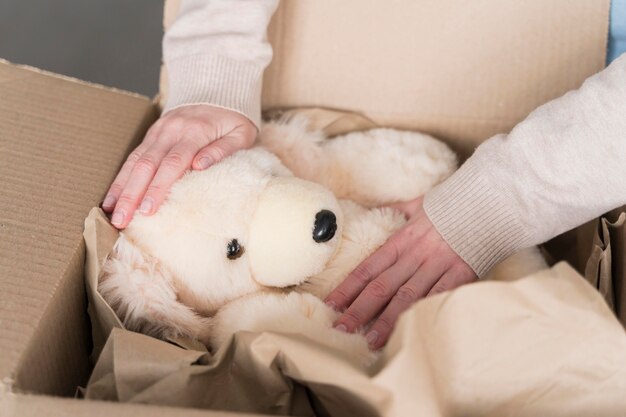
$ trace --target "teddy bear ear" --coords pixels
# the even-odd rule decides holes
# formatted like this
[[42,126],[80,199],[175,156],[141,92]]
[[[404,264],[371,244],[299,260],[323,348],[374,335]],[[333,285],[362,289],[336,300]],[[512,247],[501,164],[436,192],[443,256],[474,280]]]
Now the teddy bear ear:
[[176,278],[155,258],[142,252],[122,232],[105,264],[99,280],[98,290],[113,309],[127,329],[139,332],[163,339],[181,337],[191,337],[208,345],[211,331],[211,319],[200,315],[191,308],[179,302],[174,283]]

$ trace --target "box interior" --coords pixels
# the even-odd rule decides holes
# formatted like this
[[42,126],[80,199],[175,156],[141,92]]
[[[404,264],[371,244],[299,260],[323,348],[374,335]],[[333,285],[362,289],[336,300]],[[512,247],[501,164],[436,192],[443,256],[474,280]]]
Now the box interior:
[[[3,190],[0,194],[0,291],[8,302],[0,305],[0,398],[10,393],[9,409],[14,415],[72,414],[88,412],[92,415],[129,415],[157,409],[152,407],[101,403],[99,407],[87,407],[86,402],[52,398],[47,396],[72,397],[77,386],[85,384],[91,370],[89,359],[91,339],[83,277],[84,245],[82,237],[82,222],[92,207],[98,205],[127,155],[139,142],[158,114],[157,106],[149,98],[83,82],[0,60],[0,181]],[[496,99],[490,108],[501,109],[501,102],[511,103],[502,114],[463,114],[464,123],[453,124],[453,132],[442,131],[420,119],[418,127],[458,140],[474,121],[497,120],[496,127],[476,128],[471,141],[457,147],[468,150],[494,132],[512,126],[537,105],[578,85],[587,76],[600,69],[604,63],[604,51],[598,46],[606,41],[605,21],[591,37],[579,31],[579,23],[587,8],[594,9],[593,20],[603,20],[608,9],[608,0],[600,7],[583,0],[576,0],[577,13],[569,9],[567,31],[555,31],[554,43],[542,45],[548,54],[564,39],[586,38],[580,49],[568,49],[569,54],[554,54],[556,61],[542,60],[538,50],[526,50],[528,57],[537,58],[535,78],[526,83],[537,90],[516,92],[505,100],[500,96],[513,79],[508,78],[497,83]],[[294,91],[287,91],[285,86],[266,89],[265,106],[280,108],[306,105],[325,106],[335,99],[333,95],[317,101],[309,98],[317,89],[302,90],[301,73],[291,78]],[[277,68],[301,68],[293,63],[293,49],[284,44],[278,48],[277,59],[265,78],[276,84],[286,76],[276,77]],[[553,69],[562,66],[575,74],[555,86],[547,84]],[[460,100],[452,94],[452,99],[462,104],[462,110],[487,107],[482,101]],[[284,2],[291,14],[312,7],[313,3],[297,6]],[[462,84],[458,91],[471,90],[484,99],[494,100],[493,90],[489,97]],[[563,19],[562,10],[554,6],[553,19]],[[339,20],[346,12],[332,11],[329,16]],[[191,414],[214,415],[211,411],[184,411]],[[334,2],[325,2],[320,10],[336,7]],[[282,29],[302,30],[302,26],[296,24]],[[450,117],[436,119],[448,127]],[[311,77],[318,78],[317,68],[311,67]],[[166,415],[173,411],[158,407],[159,413]],[[308,32],[313,40],[318,31],[311,28]],[[387,124],[388,119],[378,117],[380,124]],[[425,118],[434,120],[428,108]],[[278,12],[274,25],[285,12]],[[520,65],[532,66],[521,58]],[[348,109],[354,103],[344,103]]]

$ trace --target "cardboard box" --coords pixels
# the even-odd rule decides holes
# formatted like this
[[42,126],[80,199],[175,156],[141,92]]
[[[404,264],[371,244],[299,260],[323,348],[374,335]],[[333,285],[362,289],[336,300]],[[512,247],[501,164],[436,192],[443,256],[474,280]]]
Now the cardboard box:
[[[91,208],[99,203],[126,156],[140,141],[149,125],[157,118],[158,108],[149,98],[95,85],[2,61],[0,65],[0,179],[2,186],[0,203],[0,415],[22,416],[63,415],[180,415],[182,409],[101,402],[72,400],[76,386],[85,384],[91,370],[89,358],[91,343],[83,278],[84,254],[83,221]],[[454,115],[441,99],[435,112],[417,119],[418,125],[399,124],[404,127],[420,128],[446,137],[466,152],[493,132],[509,128],[535,106],[578,85],[586,77],[602,68],[604,57],[602,32],[606,36],[606,23],[576,36],[587,9],[593,11],[592,18],[599,22],[607,14],[608,1],[573,1],[564,20],[569,31],[559,27],[550,32],[549,27],[559,21],[559,9],[553,5],[540,21],[525,20],[537,34],[536,40],[516,62],[518,70],[499,80],[500,86],[516,85],[524,73],[534,75],[524,79],[525,91],[483,90],[478,85],[493,78],[475,79],[476,83],[445,93],[473,92],[453,98],[463,105],[454,109],[469,111],[449,125]],[[297,23],[311,14],[334,17],[327,23],[337,26],[350,11],[344,3],[324,2],[315,11],[308,1],[300,10],[290,3],[278,12],[278,20],[290,14],[292,26],[282,26],[292,34],[282,38],[290,43],[278,47],[274,68],[268,72],[264,102],[267,109],[309,105],[355,108],[382,124],[393,124],[391,119],[371,113],[357,105],[371,99],[358,96],[333,106],[334,95],[324,95],[313,101],[312,92],[322,86],[315,84],[310,91],[293,84],[294,77],[306,75],[294,52],[298,39],[308,42],[320,31],[308,31]],[[490,66],[494,57],[484,58],[457,70],[463,72],[474,70],[481,61]],[[232,414],[184,409],[185,415],[212,416]],[[577,40],[563,52],[557,53],[555,47],[570,37]],[[287,77],[295,90],[288,91],[278,85]],[[498,111],[504,103],[511,103],[509,117]],[[550,72],[553,68],[566,69],[567,78]],[[276,22],[270,36],[280,37]],[[546,35],[555,42],[538,42]],[[336,34],[331,32],[325,39],[329,43]],[[454,79],[452,73],[437,82]],[[522,47],[525,41],[521,38],[515,47]],[[464,46],[470,57],[476,54]],[[370,4],[364,10],[372,15]],[[441,2],[453,7],[455,2]],[[559,80],[555,85],[546,80]],[[339,58],[329,54],[328,60]],[[298,26],[304,31],[297,35]]]
[[[92,207],[98,205],[128,153],[136,146],[158,115],[156,105],[146,97],[0,61],[0,177],[3,181],[0,206],[0,416],[104,415],[135,416],[139,414],[180,415],[181,410],[143,406],[72,400],[77,387],[86,383],[92,368],[90,361],[91,341],[83,274],[85,249],[82,236],[84,219]],[[218,416],[224,413],[185,410],[186,415]]]

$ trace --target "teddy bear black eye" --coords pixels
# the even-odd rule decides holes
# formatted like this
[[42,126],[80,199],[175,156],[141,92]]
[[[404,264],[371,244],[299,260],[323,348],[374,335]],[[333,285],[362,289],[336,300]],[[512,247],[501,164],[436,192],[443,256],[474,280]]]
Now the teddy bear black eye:
[[239,258],[244,252],[244,248],[239,243],[237,239],[233,239],[228,243],[227,248],[227,258],[233,260]]

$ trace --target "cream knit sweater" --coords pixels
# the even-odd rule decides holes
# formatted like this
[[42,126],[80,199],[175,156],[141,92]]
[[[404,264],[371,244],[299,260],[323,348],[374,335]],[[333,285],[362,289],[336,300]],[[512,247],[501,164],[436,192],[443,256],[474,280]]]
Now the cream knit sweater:
[[[539,107],[507,135],[497,135],[478,147],[473,156],[450,178],[426,194],[424,204],[427,215],[450,246],[482,277],[493,265],[519,249],[543,242],[626,202],[626,55],[618,59],[605,70],[588,79],[580,89]],[[185,104],[206,103],[234,110],[247,116],[258,126],[260,122],[260,101],[262,74],[271,59],[272,51],[265,38],[266,28],[279,0],[183,0],[179,16],[163,39],[164,59],[169,75],[169,95],[165,111]]]

